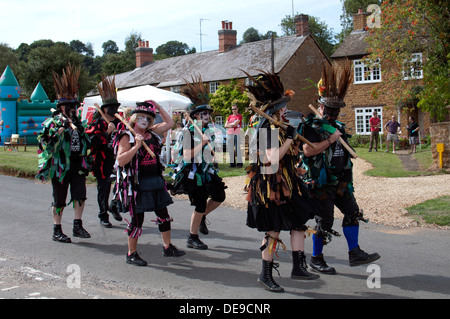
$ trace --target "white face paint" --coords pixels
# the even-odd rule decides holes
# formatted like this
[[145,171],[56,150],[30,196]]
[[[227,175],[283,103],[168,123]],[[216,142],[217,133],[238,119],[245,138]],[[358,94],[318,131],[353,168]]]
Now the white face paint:
[[210,112],[208,111],[201,111],[203,112],[199,113],[199,117],[200,121],[204,124],[207,124],[209,122],[210,116]]
[[137,117],[136,122],[136,126],[137,126],[143,130],[146,130],[148,127],[150,123],[150,119],[149,117],[140,115],[140,116]]

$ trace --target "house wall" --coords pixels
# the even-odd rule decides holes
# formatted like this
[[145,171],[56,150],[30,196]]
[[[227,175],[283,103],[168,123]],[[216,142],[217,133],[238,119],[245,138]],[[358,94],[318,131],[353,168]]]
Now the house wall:
[[[414,116],[417,123],[419,124],[421,132],[429,133],[430,121],[430,116],[415,107],[411,109],[408,108],[398,109],[397,104],[390,90],[380,93],[376,99],[372,96],[372,90],[376,87],[378,83],[368,83],[364,84],[352,84],[349,88],[345,99],[346,107],[341,110],[339,118],[339,121],[344,122],[348,130],[349,134],[356,134],[356,123],[355,108],[366,108],[383,107],[383,126],[394,116],[401,125],[401,132],[400,136],[407,137],[407,132],[406,128],[409,123],[409,116]],[[333,61],[341,70],[348,58],[340,58]],[[383,73],[383,77],[389,76],[389,74]],[[383,129],[383,133],[387,135],[386,129]],[[393,91],[396,87],[392,87]],[[383,70],[383,65],[381,67]]]
[[310,113],[309,104],[316,105],[316,100],[318,97],[318,93],[316,85],[319,81],[321,76],[322,68],[323,63],[330,64],[322,50],[318,47],[316,42],[309,36],[279,74],[282,82],[286,90],[289,89],[293,90],[295,94],[290,102],[289,101],[288,107],[290,110],[299,111],[305,114],[305,116]]

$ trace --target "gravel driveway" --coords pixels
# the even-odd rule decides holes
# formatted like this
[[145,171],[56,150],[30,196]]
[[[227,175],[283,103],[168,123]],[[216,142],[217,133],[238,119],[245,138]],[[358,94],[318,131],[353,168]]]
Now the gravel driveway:
[[[431,199],[446,195],[450,195],[450,175],[443,175],[397,178],[371,177],[362,173],[372,168],[371,164],[359,158],[353,161],[354,165],[354,177],[355,195],[359,205],[364,211],[365,218],[369,218],[370,222],[398,228],[421,227],[438,227],[433,225],[428,225],[423,222],[410,218],[405,208],[425,201]],[[226,191],[227,198],[223,205],[243,210],[247,210],[247,204],[243,188],[246,176],[223,178],[228,187]],[[338,217],[342,216],[339,211],[336,215]],[[449,227],[439,227],[443,229],[449,229]]]

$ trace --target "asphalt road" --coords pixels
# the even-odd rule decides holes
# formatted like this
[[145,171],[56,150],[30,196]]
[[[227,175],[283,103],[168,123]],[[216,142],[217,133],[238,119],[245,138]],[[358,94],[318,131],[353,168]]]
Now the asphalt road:
[[[279,300],[340,298],[390,299],[397,298],[430,299],[445,299],[450,297],[450,276],[449,231],[418,228],[402,230],[371,224],[362,224],[360,232],[360,247],[368,252],[377,252],[382,256],[375,264],[356,267],[348,267],[347,247],[344,237],[336,238],[326,247],[324,252],[328,263],[336,268],[338,275],[333,276],[321,275],[320,279],[313,281],[295,281],[290,279],[291,264],[289,237],[288,233],[282,233],[281,238],[288,246],[288,253],[278,251],[281,279],[274,273],[277,282],[285,288],[285,294],[270,293],[261,288],[256,281],[261,265],[259,248],[261,243],[262,234],[245,226],[246,212],[220,207],[208,217],[210,234],[201,238],[210,248],[204,251],[193,250],[185,247],[192,208],[186,200],[174,199],[175,203],[168,208],[174,220],[172,224],[172,241],[175,246],[186,251],[186,255],[179,258],[162,257],[162,241],[156,225],[150,220],[154,219],[154,213],[148,213],[138,248],[142,258],[148,261],[148,267],[137,267],[124,263],[127,249],[126,222],[117,222],[111,218],[113,229],[103,229],[97,221],[96,187],[88,186],[88,198],[83,219],[85,228],[92,234],[92,239],[79,239],[71,236],[73,213],[72,207],[67,207],[63,217],[63,231],[73,239],[71,244],[56,243],[51,240],[52,229],[51,208],[51,185],[0,175],[0,298],[115,299],[146,299],[159,298],[177,300],[183,304],[186,298],[196,300]],[[311,238],[306,239],[306,252],[308,260],[312,249]],[[340,220],[336,220],[335,230],[340,230]]]

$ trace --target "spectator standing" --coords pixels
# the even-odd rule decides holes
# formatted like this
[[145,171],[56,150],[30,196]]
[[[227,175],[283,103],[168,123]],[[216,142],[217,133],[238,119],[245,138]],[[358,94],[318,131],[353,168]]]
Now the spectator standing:
[[232,114],[228,118],[225,124],[225,128],[228,128],[227,133],[227,151],[229,152],[230,160],[230,167],[243,167],[242,160],[242,156],[240,147],[241,143],[240,131],[242,126],[242,115],[238,113],[238,109],[237,105],[232,105]]
[[389,151],[389,146],[391,140],[393,144],[393,153],[395,153],[396,144],[398,143],[399,139],[398,140],[398,135],[400,128],[400,123],[396,121],[395,116],[392,116],[391,120],[385,125],[385,127],[388,132],[388,134],[386,142],[387,147],[385,152],[388,153]]
[[375,151],[377,151],[379,138],[379,134],[381,122],[381,120],[378,116],[377,111],[373,111],[373,117],[369,119],[370,128],[371,132],[370,143],[369,152],[371,152],[372,151],[374,142],[375,142]]
[[410,116],[409,119],[409,124],[407,127],[409,138],[409,142],[411,146],[411,150],[409,154],[416,153],[417,144],[419,143],[419,138],[418,134],[419,130],[419,125],[415,122],[415,118],[412,116]]

